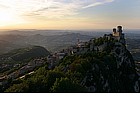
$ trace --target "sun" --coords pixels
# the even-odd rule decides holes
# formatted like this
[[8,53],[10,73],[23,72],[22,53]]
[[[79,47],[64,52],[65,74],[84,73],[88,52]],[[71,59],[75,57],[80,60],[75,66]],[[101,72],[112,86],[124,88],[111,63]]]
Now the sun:
[[0,11],[0,25],[6,24],[10,24],[7,22],[11,22],[9,21],[13,20],[13,15],[9,14],[11,13],[7,13],[4,11]]
[[23,22],[21,18],[14,12],[11,10],[0,10],[0,25],[1,27],[6,26],[18,24]]

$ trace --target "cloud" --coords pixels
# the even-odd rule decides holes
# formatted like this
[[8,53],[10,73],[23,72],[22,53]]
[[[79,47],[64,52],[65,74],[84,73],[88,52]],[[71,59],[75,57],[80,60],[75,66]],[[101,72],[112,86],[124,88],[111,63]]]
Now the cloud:
[[101,0],[103,1],[98,1],[100,2],[96,1],[90,4],[83,7],[84,8],[88,8],[100,5],[107,3],[113,2],[115,0]]
[[79,0],[58,0],[60,1],[56,0],[49,0],[42,3],[40,0],[40,4],[35,8],[34,6],[34,10],[32,7],[31,9],[33,10],[29,11],[26,11],[24,14],[24,16],[28,17],[28,16],[32,17],[36,16],[35,17],[40,19],[41,16],[43,20],[43,17],[50,19],[54,19],[52,18],[59,19],[65,17],[69,17],[79,14],[81,10],[87,8],[96,6],[111,2],[115,1],[113,0],[81,0],[83,1]]
[[84,6],[80,3],[82,2],[76,1],[63,1],[65,0],[61,1],[63,0],[58,1],[52,0],[53,1],[49,1],[43,4],[40,4],[40,6],[36,7],[36,9],[29,11],[28,11],[23,14],[25,16],[29,16],[30,14],[30,18],[32,15],[32,17],[37,16],[41,16],[42,18],[45,17],[49,19],[55,18],[59,19],[67,16],[72,16],[78,14],[78,10],[82,8],[80,7]]
[[8,8],[11,12],[11,13],[15,14],[20,17],[27,19],[27,20],[35,18],[44,19],[42,18],[50,19],[54,19],[52,18],[58,19],[66,17],[75,16],[73,15],[79,14],[79,12],[83,9],[100,5],[111,2],[115,1],[113,0],[75,0],[0,0],[0,9],[5,7],[5,9]]
[[5,8],[3,9],[10,8],[8,6],[1,4],[0,5],[0,9],[2,9]]

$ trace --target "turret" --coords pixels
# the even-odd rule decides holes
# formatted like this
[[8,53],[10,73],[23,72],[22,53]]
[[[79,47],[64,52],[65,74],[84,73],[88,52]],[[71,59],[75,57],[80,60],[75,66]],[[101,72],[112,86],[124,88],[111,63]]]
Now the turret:
[[113,28],[113,32],[116,33],[116,28]]
[[113,36],[115,36],[117,32],[115,27],[114,29],[113,27]]
[[117,29],[118,34],[119,32],[119,36],[123,35],[122,34],[122,26],[118,26]]

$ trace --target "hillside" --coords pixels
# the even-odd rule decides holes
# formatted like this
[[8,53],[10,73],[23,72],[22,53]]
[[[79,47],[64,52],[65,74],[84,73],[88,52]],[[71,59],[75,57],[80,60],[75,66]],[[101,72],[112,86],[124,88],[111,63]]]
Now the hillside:
[[38,46],[31,46],[33,47],[28,47],[19,49],[15,49],[7,53],[0,55],[0,77],[1,79],[1,75],[5,75],[5,77],[7,73],[13,72],[13,71],[18,69],[27,63],[32,60],[40,58],[38,59],[40,59],[44,57],[46,57],[50,54],[45,48]]
[[9,58],[10,61],[21,62],[22,62],[36,58],[40,57],[44,57],[50,54],[49,51],[47,51],[44,47],[38,46],[31,46],[33,47],[28,47],[24,48],[16,49],[13,50],[8,53],[6,53],[2,55],[1,54],[1,59],[4,59],[2,60]]
[[10,57],[15,61],[22,61],[36,58],[40,57],[44,57],[48,55],[49,55],[49,53],[44,47],[38,46],[32,46],[34,47],[30,47],[22,49],[15,50],[11,52],[12,56]]
[[[3,54],[9,52],[14,49],[22,48],[23,46],[18,44],[15,44],[15,43],[3,40],[0,40],[0,54]],[[26,46],[24,46],[24,47],[25,47]]]

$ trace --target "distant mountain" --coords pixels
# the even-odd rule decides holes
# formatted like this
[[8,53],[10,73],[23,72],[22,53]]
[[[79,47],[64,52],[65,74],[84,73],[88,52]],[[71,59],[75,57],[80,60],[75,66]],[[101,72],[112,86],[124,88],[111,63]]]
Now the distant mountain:
[[46,38],[47,48],[52,51],[63,50],[61,49],[66,48],[76,44],[78,42],[78,38],[79,40],[84,42],[89,40],[92,36],[84,35],[79,34],[81,33],[68,33],[70,34],[60,35],[50,36]]
[[45,57],[49,55],[50,54],[48,50],[47,51],[44,47],[38,46],[31,46],[33,47],[28,47],[24,48],[16,49],[13,50],[8,53],[1,55],[1,57],[6,58],[11,58],[11,60],[18,62],[22,62],[36,58],[41,57]]
[[[61,50],[64,48],[66,48],[72,45],[74,45],[76,44],[78,39],[82,41],[86,41],[90,39],[92,36],[87,35],[83,35],[79,33],[68,33],[66,32],[62,34],[55,33],[58,35],[52,35],[48,36],[49,35],[36,34],[30,35],[20,34],[6,34],[0,35],[0,39],[8,42],[14,44],[12,43],[19,45],[19,47],[20,49],[22,45],[23,46],[25,47],[31,45],[43,46],[44,47],[50,51],[54,51]],[[13,49],[10,46],[9,44],[9,49]],[[18,31],[16,31],[16,33],[20,32]]]
[[72,33],[78,33],[86,35],[93,35],[91,36],[95,35],[97,36],[102,35],[106,33],[108,33],[111,31],[109,30],[40,30],[32,29],[28,29],[26,30],[10,30],[4,31],[0,30],[0,34],[3,35],[9,35],[7,34],[16,35],[26,35],[24,36],[28,35],[32,35],[39,34],[46,36],[58,35],[62,35]]
[[[24,46],[3,40],[0,40],[0,54],[6,53],[14,49],[21,48]],[[24,47],[25,47],[25,46]]]
[[[111,30],[109,30],[105,32],[104,30],[83,31],[76,31],[54,30],[12,30],[10,31],[0,32],[0,54],[8,52],[14,49],[27,47],[28,46],[42,46],[46,48],[48,50],[52,52],[60,50],[67,48],[76,44],[78,39],[82,41],[86,41],[90,39],[91,38],[96,37],[96,38],[101,36],[105,33],[109,33],[107,32]],[[126,31],[125,37],[128,44],[127,48],[132,54],[137,62],[140,62],[139,56],[140,52],[140,36],[139,32],[131,32],[131,29],[130,31]]]
[[[102,36],[105,32],[104,30],[82,31],[76,31],[54,30],[12,30],[10,31],[0,32],[0,54],[8,52],[14,49],[28,47],[26,46],[31,46],[35,45],[42,46],[49,50],[50,51],[54,52],[55,51],[61,50],[74,45],[77,43],[77,39],[79,38],[79,40],[84,41],[86,41],[90,39],[90,38]],[[128,45],[127,47],[130,51],[134,57],[134,58],[138,58],[140,51],[140,36],[139,32],[131,32],[131,29],[130,31],[126,31],[126,35],[125,35]],[[140,60],[136,59],[139,61],[140,61]]]

